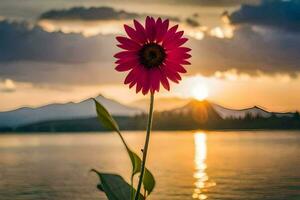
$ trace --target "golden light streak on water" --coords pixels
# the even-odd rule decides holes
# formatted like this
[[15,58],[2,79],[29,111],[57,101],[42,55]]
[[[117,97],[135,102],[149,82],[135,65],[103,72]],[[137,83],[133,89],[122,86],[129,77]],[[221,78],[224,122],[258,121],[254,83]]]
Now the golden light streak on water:
[[196,179],[194,191],[192,196],[194,199],[198,199],[203,200],[207,199],[209,197],[203,192],[207,192],[207,189],[216,185],[216,183],[210,180],[206,172],[207,166],[206,162],[207,152],[206,138],[206,134],[202,132],[199,132],[194,135],[195,151],[195,160],[194,158],[195,165],[195,169],[194,178]]

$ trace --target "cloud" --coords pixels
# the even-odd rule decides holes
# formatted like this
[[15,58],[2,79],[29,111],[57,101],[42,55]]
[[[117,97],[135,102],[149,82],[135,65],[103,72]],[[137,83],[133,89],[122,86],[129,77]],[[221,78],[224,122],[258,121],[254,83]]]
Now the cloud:
[[258,75],[262,73],[271,74],[283,73],[292,76],[294,76],[300,72],[300,59],[299,55],[300,49],[300,39],[299,34],[292,33],[288,34],[283,32],[261,29],[257,29],[250,26],[242,26],[235,31],[233,39],[223,39],[207,36],[203,40],[197,41],[191,40],[190,44],[193,50],[193,66],[192,70],[194,73],[199,72],[205,73],[207,75],[212,74],[217,71],[226,71],[231,69],[235,69],[239,72],[243,72],[254,75]]
[[236,25],[243,24],[262,26],[283,30],[296,32],[300,32],[300,0],[278,1],[280,0],[263,0],[261,4],[257,5],[242,5],[240,9],[232,13],[229,17],[231,23]]
[[88,8],[82,7],[72,7],[74,8],[59,10],[51,10],[41,14],[40,19],[62,20],[93,20],[110,20],[114,19],[116,20],[127,19],[131,19],[139,17],[140,16],[136,13],[127,12],[123,10],[118,11],[110,7],[92,7]]
[[[13,80],[19,82],[27,82],[40,84],[63,85],[87,85],[120,83],[125,75],[114,71],[114,63],[113,54],[117,51],[114,35],[99,35],[91,37],[85,37],[80,34],[65,34],[61,32],[56,32],[50,33],[36,26],[31,26],[25,23],[2,21],[0,24],[0,78],[4,79],[8,77]],[[298,33],[288,33],[266,29],[259,29],[255,27],[247,26],[241,26],[236,29],[234,35],[231,39],[223,39],[214,37],[207,35],[202,40],[198,40],[191,38],[187,45],[192,48],[192,66],[188,66],[188,70],[190,74],[197,74],[212,75],[218,72],[227,71],[232,69],[236,69],[237,73],[245,73],[253,75],[258,75],[262,73],[271,74],[287,74],[293,77],[300,72],[300,57],[298,56],[300,51],[300,38]],[[111,73],[111,77],[106,75]]]
[[[64,84],[68,85],[73,84],[83,84],[81,85],[112,83],[117,80],[121,82],[121,74],[114,72],[113,54],[117,51],[114,35],[99,35],[92,37],[85,37],[80,34],[65,34],[61,32],[56,32],[50,33],[37,26],[33,26],[23,22],[18,22],[2,21],[0,24],[0,78],[4,78],[9,77],[18,82],[28,82],[42,84],[51,84],[53,85]],[[104,74],[112,74],[115,73],[113,77],[104,76]]]
[[0,92],[8,93],[13,92],[16,90],[16,86],[13,80],[9,79],[4,79],[2,82],[0,79]]
[[47,87],[51,86],[56,88],[63,85],[68,86],[81,85],[79,86],[106,84],[121,83],[123,78],[124,74],[116,72],[114,69],[114,65],[113,61],[109,62],[103,62],[101,61],[92,63],[57,63],[29,61],[17,61],[19,62],[0,63],[0,78],[9,77],[14,80],[18,82],[29,83],[33,83],[36,87],[40,86]]
[[59,10],[51,10],[41,14],[37,23],[41,27],[45,30],[49,32],[56,32],[60,31],[64,33],[80,33],[87,37],[94,36],[100,34],[119,34],[123,32],[123,24],[131,23],[133,19],[141,19],[143,22],[146,16],[152,16],[156,18],[160,17],[164,19],[168,18],[169,19],[174,22],[180,22],[180,18],[168,15],[159,15],[151,13],[144,13],[128,12],[124,10],[117,10],[111,7],[71,7],[71,8]]
[[[111,7],[71,7],[73,8],[58,10],[51,10],[44,13],[40,15],[40,20],[77,20],[88,21],[109,20],[124,20],[140,18],[144,18],[148,15],[150,15],[156,17],[157,15],[149,13],[147,14],[141,14],[133,12],[128,12],[124,10],[117,10]],[[180,20],[176,17],[161,15],[159,16],[163,18],[168,18],[171,20],[175,21],[179,21]]]
[[164,2],[172,2],[178,4],[192,4],[205,6],[220,7],[226,7],[239,5],[243,3],[252,4],[256,4],[260,2],[260,0],[184,0],[186,1],[178,0],[168,0]]
[[112,48],[108,48],[106,47],[114,45],[114,39],[112,35],[108,36],[98,35],[98,36],[86,38],[80,34],[65,34],[61,32],[57,32],[49,33],[37,26],[31,26],[26,23],[4,21],[0,21],[0,62],[19,61],[24,60],[53,62],[80,63],[96,61],[106,61],[110,59],[114,49]]
[[191,18],[187,18],[185,21],[189,26],[194,27],[199,27],[200,25],[200,23],[195,19]]

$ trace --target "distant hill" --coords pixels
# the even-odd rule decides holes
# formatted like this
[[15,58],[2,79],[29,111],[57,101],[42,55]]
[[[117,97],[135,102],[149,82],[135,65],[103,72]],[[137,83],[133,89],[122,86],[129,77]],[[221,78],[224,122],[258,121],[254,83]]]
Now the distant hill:
[[217,120],[221,120],[221,117],[217,111],[216,113],[216,111],[211,103],[205,100],[205,101],[192,100],[184,106],[179,108],[164,112],[166,113],[170,112],[169,113],[185,115],[190,115],[198,121],[202,123],[204,123],[208,121]]
[[[186,99],[175,97],[161,97],[155,99],[155,110],[158,111],[163,111],[170,110],[181,107],[185,105],[191,101],[193,99]],[[144,111],[148,112],[149,103],[149,99],[141,99],[136,101],[135,101],[130,104],[131,105],[135,107],[137,107],[144,110]]]
[[[208,101],[203,101],[191,100],[184,105],[170,110],[160,111],[154,111],[154,117],[153,128],[157,130],[183,130],[206,129],[300,129],[300,118],[299,113],[272,113],[258,107],[238,110],[226,108]],[[1,121],[0,132],[8,132],[12,131],[19,132],[69,132],[92,131],[108,131],[98,121],[96,117],[94,104],[91,98],[78,103],[54,104],[38,108],[25,109],[25,108],[10,112],[10,117],[6,122],[17,121],[10,125]],[[126,106],[102,96],[98,96],[97,100],[107,107],[114,116],[119,125],[122,130],[142,130],[146,128],[147,114],[141,110],[136,108]]]
[[[239,109],[235,109],[227,108],[215,103],[206,100],[202,102],[204,102],[208,103],[215,111],[220,117],[224,119],[229,118],[243,118],[250,114],[252,116],[259,116],[268,118],[274,114],[278,117],[290,117],[294,116],[292,112],[281,113],[275,112],[270,112],[258,106],[254,106],[249,108]],[[180,109],[189,103],[197,100],[189,99],[184,99],[176,97],[162,97],[164,98],[159,98],[155,99],[155,110],[160,112],[165,111],[169,111],[175,109]],[[133,105],[145,111],[146,112],[148,111],[149,101],[148,99],[143,99],[132,102],[130,105]]]
[[195,115],[193,116],[198,116],[199,120],[205,120],[207,117],[207,120],[211,120],[212,118],[231,119],[242,119],[249,115],[252,117],[257,117],[268,118],[274,115],[278,117],[293,117],[294,113],[289,112],[285,113],[269,112],[260,107],[256,106],[250,108],[240,109],[234,109],[226,108],[217,104],[210,102],[206,100],[202,101],[194,100],[190,100],[183,106],[170,110],[164,110],[164,112],[179,113],[189,113]]
[[267,118],[273,116],[271,115],[275,115],[278,117],[292,117],[293,115],[294,114],[290,112],[286,113],[281,113],[269,112],[257,106],[251,107],[253,108],[239,109],[231,109],[223,107],[219,105],[211,103],[213,104],[211,104],[215,111],[224,119],[229,118],[233,118],[235,119],[240,118],[244,118],[248,115],[250,115],[253,117],[258,117],[256,116]]
[[[57,120],[65,120],[87,118],[96,117],[95,107],[92,98],[90,98],[77,103],[72,102],[59,104],[51,104],[35,108],[28,108],[26,107],[6,112],[0,112],[0,127],[16,127],[40,122],[44,121]],[[126,106],[114,100],[109,99],[99,94],[95,99],[103,104],[109,111],[111,113],[116,116],[131,116],[143,113],[142,109]]]
[[201,101],[193,100],[188,103],[182,107],[171,110],[161,112],[157,112],[153,115],[155,119],[153,123],[154,128],[167,130],[169,129],[173,130],[180,129],[196,129],[204,126],[207,127],[213,124],[222,119],[218,113],[213,109],[212,104],[207,101]]
[[[103,127],[95,116],[90,118],[71,119],[61,120],[53,120],[40,122],[17,127],[12,129],[7,128],[2,130],[2,132],[59,132],[80,132],[103,131],[111,131]],[[142,114],[137,116],[115,116],[114,118],[117,122],[121,130],[143,130],[146,126],[147,116]],[[0,130],[1,133],[1,127]]]
[[155,120],[153,125],[155,129],[170,130],[179,130],[202,129],[300,129],[300,118],[299,113],[275,113],[269,112],[261,108],[257,107],[239,110],[225,108],[216,104],[211,103],[207,101],[199,101],[193,100],[184,106],[176,109],[155,113],[154,116]]

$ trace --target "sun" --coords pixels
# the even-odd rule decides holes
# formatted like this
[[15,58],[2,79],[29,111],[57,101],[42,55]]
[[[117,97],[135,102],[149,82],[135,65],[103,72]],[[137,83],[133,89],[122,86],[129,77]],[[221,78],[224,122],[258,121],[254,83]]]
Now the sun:
[[202,83],[198,83],[193,86],[192,87],[191,93],[192,97],[196,99],[201,101],[207,98],[208,96],[208,91],[207,87],[203,84]]

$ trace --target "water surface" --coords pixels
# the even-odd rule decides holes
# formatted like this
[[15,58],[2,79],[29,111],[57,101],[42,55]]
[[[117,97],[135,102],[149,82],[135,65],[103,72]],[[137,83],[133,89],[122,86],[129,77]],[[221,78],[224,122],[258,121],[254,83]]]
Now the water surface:
[[[300,200],[300,132],[271,131],[245,132],[200,132],[154,132],[151,139],[148,167],[153,171],[157,180],[157,187],[149,199],[154,200],[183,200],[188,199],[235,200]],[[87,172],[92,168],[107,172],[117,172],[128,179],[130,171],[130,162],[118,137],[113,133],[84,133],[80,134],[45,134],[15,135],[0,135],[0,200],[105,200],[105,196],[94,188],[98,180],[97,175]],[[144,141],[144,132],[126,132],[124,137],[138,153]]]

